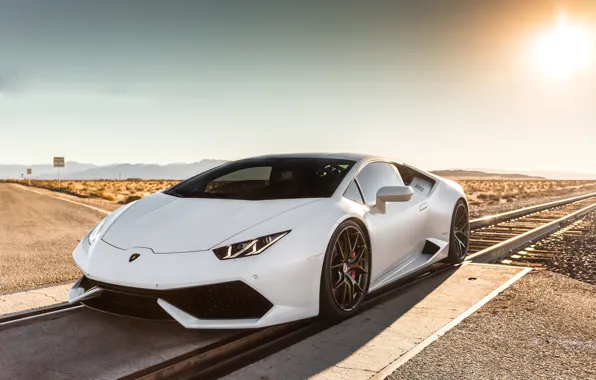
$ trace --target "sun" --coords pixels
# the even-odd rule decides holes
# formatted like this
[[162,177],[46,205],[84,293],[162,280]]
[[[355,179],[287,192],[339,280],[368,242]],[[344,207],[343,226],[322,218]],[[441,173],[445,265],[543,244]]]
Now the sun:
[[588,31],[581,25],[572,25],[568,23],[566,16],[562,15],[552,30],[547,31],[538,38],[535,45],[534,56],[536,62],[541,69],[547,74],[556,77],[565,78],[578,71],[588,66],[590,62],[590,37]]

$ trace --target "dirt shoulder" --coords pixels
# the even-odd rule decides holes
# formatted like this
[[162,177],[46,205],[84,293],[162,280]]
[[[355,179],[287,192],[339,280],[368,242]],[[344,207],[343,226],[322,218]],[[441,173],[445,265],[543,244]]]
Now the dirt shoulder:
[[79,240],[85,236],[90,229],[102,219],[105,215],[96,211],[74,204],[31,192],[10,184],[0,184],[0,293],[35,287],[72,280],[80,275],[71,257],[72,252]]
[[559,274],[544,271],[529,273],[482,308],[394,372],[388,379],[533,379],[537,378],[578,379],[596,378],[596,368],[593,363],[596,356],[596,286],[578,281]]
[[81,197],[73,195],[55,191],[33,186],[26,186],[26,188],[33,190],[48,196],[57,197],[88,205],[94,207],[102,209],[109,212],[114,211],[123,205],[110,201],[99,198],[91,198]]

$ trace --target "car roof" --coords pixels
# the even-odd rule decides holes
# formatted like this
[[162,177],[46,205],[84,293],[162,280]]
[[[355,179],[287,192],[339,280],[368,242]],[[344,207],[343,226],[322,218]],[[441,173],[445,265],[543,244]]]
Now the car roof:
[[360,153],[288,153],[286,154],[275,154],[265,155],[249,158],[322,158],[343,159],[357,161],[382,160],[391,161],[395,161],[384,157]]

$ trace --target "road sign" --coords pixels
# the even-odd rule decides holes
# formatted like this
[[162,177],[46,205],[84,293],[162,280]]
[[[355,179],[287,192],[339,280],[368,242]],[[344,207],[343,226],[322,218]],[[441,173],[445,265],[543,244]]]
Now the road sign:
[[31,175],[32,173],[32,169],[31,168],[27,168],[27,175]]
[[64,157],[54,157],[53,160],[53,166],[56,167],[60,168],[61,167],[65,167],[65,161]]

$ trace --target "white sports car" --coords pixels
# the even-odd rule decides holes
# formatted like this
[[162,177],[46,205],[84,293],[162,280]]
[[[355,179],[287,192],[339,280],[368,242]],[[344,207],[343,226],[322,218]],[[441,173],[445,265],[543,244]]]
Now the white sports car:
[[466,257],[469,237],[469,222],[467,202],[461,187],[450,181],[401,163],[382,158],[357,154],[294,154],[264,156],[227,163],[184,181],[165,191],[151,195],[122,207],[101,221],[79,244],[72,256],[84,275],[71,289],[68,300],[72,303],[79,301],[91,308],[115,314],[144,318],[175,320],[187,328],[257,328],[311,317],[340,318],[354,313],[368,293],[441,260],[459,263]]

